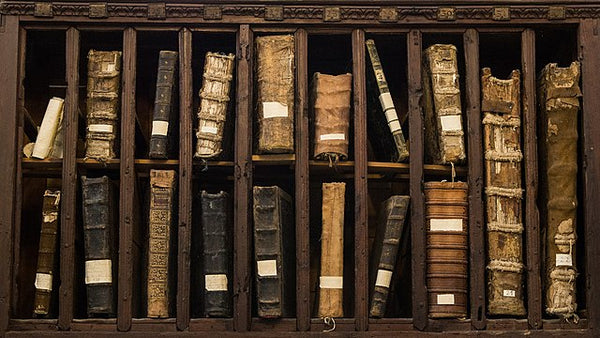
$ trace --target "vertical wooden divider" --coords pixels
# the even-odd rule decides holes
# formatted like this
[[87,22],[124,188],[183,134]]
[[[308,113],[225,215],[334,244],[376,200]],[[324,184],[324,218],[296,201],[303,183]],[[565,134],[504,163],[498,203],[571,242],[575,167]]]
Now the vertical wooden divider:
[[121,130],[119,202],[119,253],[118,284],[117,288],[118,294],[118,306],[117,327],[120,332],[130,330],[132,321],[133,289],[133,244],[134,222],[134,198],[136,179],[134,160],[135,152],[135,137],[136,107],[135,103],[137,42],[137,33],[134,28],[129,27],[124,30],[123,39],[122,85]]
[[469,236],[470,248],[469,252],[470,272],[470,312],[472,327],[478,330],[486,329],[486,309],[485,305],[486,293],[486,277],[485,273],[486,257],[484,229],[483,188],[483,154],[480,100],[479,36],[476,29],[467,29],[463,36],[464,44],[466,71],[465,89],[466,93],[466,126],[468,175],[469,227]]
[[297,331],[308,331],[310,327],[310,254],[309,231],[309,142],[308,107],[308,41],[307,32],[303,29],[299,29],[295,32],[296,66],[296,138],[295,183],[296,237],[296,283],[297,299],[296,303]]
[[252,283],[251,279],[253,266],[251,257],[252,251],[252,223],[251,212],[252,206],[250,200],[252,192],[252,103],[252,67],[253,33],[248,24],[242,24],[239,29],[237,37],[237,66],[235,139],[235,160],[234,174],[235,178],[234,225],[234,327],[236,331],[249,331],[251,322],[252,290]]
[[410,206],[411,210],[411,241],[412,297],[412,306],[413,326],[419,330],[423,330],[427,327],[428,309],[428,299],[426,283],[426,235],[424,211],[423,178],[424,144],[424,129],[422,109],[420,105],[422,94],[421,72],[422,62],[422,36],[420,30],[410,30],[407,39],[408,63],[408,113],[410,133],[409,138],[410,147],[409,166],[409,188],[411,200]]
[[177,271],[177,291],[176,304],[177,328],[182,331],[188,328],[190,320],[190,263],[192,215],[192,151],[192,113],[193,91],[192,56],[192,33],[189,29],[185,28],[179,31],[179,76],[180,82],[179,86],[180,128],[179,133],[180,137],[179,162],[179,211]]
[[524,151],[525,189],[525,224],[526,264],[527,268],[526,275],[528,324],[530,329],[540,329],[542,325],[542,304],[541,261],[542,257],[540,248],[541,244],[539,222],[539,212],[537,206],[538,185],[536,109],[536,87],[535,82],[536,76],[535,53],[535,31],[531,29],[526,29],[521,36],[522,88],[522,118]]
[[355,309],[356,331],[367,331],[368,321],[368,231],[367,164],[367,138],[366,105],[365,48],[365,32],[361,29],[354,29],[352,33],[353,88],[354,128],[354,150],[355,161],[354,174],[355,196],[355,238],[354,242],[355,258]]

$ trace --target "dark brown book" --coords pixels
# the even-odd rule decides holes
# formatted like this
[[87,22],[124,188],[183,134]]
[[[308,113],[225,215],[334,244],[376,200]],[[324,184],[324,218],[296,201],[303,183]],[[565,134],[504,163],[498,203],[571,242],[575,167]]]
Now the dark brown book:
[[175,123],[177,114],[175,102],[177,101],[177,74],[178,52],[163,50],[159,52],[158,68],[153,118],[149,154],[149,158],[166,159],[169,157],[169,153],[173,148],[173,135],[177,128]]

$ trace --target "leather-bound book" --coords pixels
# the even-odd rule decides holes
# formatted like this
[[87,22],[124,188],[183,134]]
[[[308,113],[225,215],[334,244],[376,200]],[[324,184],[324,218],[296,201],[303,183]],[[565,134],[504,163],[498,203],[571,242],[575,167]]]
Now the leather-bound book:
[[150,171],[150,194],[149,227],[148,262],[147,285],[147,316],[151,318],[169,318],[171,307],[171,301],[170,296],[175,287],[172,281],[174,280],[171,254],[172,242],[174,238],[173,220],[174,202],[177,198],[175,194],[176,180],[176,172],[172,170],[151,170]]
[[292,153],[294,149],[294,85],[295,81],[294,70],[294,51],[295,47],[293,35],[275,35],[273,36],[262,36],[256,38],[256,50],[257,58],[256,62],[257,90],[258,153]]
[[343,283],[344,233],[345,183],[322,183],[322,223],[321,246],[321,261],[319,281],[319,296],[318,317],[323,318],[343,317]]
[[423,185],[426,205],[425,211],[427,232],[427,283],[430,318],[463,318],[467,316],[468,294],[468,232],[467,213],[468,209],[467,194],[467,184],[463,182],[427,182]]
[[33,150],[32,155],[33,158],[44,159],[50,155],[62,118],[64,101],[62,98],[52,97],[49,102],[40,127]]
[[[402,130],[400,121],[392,99],[388,85],[374,40],[368,39],[366,43],[374,80],[378,92],[376,95],[374,88],[368,88],[371,96],[378,96],[380,109],[373,109],[368,111],[369,119],[373,121],[373,125],[377,124],[380,128],[369,129],[369,132],[373,134],[377,140],[383,140],[391,137],[393,139],[394,155],[391,159],[398,162],[402,162],[408,159],[409,154],[409,150]],[[382,124],[387,124],[389,131],[384,130]],[[375,122],[380,121],[384,123]]]
[[232,300],[231,296],[232,278],[232,229],[229,195],[223,191],[213,194],[202,190],[201,200],[202,242],[203,246],[202,261],[203,265],[202,278],[204,285],[202,293],[203,313],[204,317],[232,317]]
[[89,317],[106,317],[115,315],[116,310],[113,283],[113,279],[116,275],[116,265],[113,260],[116,254],[115,221],[114,215],[115,207],[112,184],[107,176],[94,178],[82,176],[83,210],[83,228],[85,252],[85,281],[87,292],[87,313]]
[[489,68],[483,68],[481,82],[482,91],[483,137],[485,156],[485,188],[487,212],[487,222],[486,229],[488,258],[487,273],[488,297],[487,310],[490,315],[511,315],[522,316],[526,314],[524,303],[523,284],[523,271],[522,234],[523,230],[522,213],[521,163],[523,158],[520,143],[521,114],[520,97],[520,71],[513,70],[509,79],[503,80],[493,77]]
[[323,159],[333,161],[348,159],[349,132],[351,99],[352,81],[352,74],[337,75],[337,76],[318,73],[314,73],[312,86],[313,90],[314,128],[315,141],[314,148],[314,157],[317,159]]
[[177,94],[177,74],[178,52],[173,51],[161,50],[159,53],[158,68],[154,108],[149,153],[149,158],[166,159],[169,157],[169,152],[173,147],[173,134],[176,129],[176,116],[177,112],[175,103]]
[[577,275],[576,258],[577,176],[578,156],[578,118],[581,92],[579,87],[580,67],[579,62],[574,62],[568,67],[560,67],[552,63],[544,67],[538,80],[538,95],[540,106],[540,168],[540,211],[542,231],[545,236],[545,286],[546,290],[545,307],[547,313],[567,318],[576,317],[576,279]]
[[295,303],[295,253],[293,206],[293,200],[287,193],[277,186],[264,187],[256,186],[253,188],[254,222],[254,244],[256,271],[256,291],[258,307],[258,316],[264,318],[275,318],[293,316]]
[[394,195],[383,202],[380,208],[380,214],[373,248],[371,258],[371,274],[370,278],[371,290],[370,316],[378,318],[384,316],[386,311],[387,300],[390,289],[394,271],[396,266],[398,252],[410,198],[409,196]]
[[120,95],[121,51],[102,51],[90,50],[88,54],[87,108],[87,123],[86,146],[85,157],[95,159],[102,161],[116,157],[116,150],[117,146],[116,141],[119,130],[119,126],[118,122],[120,109]]
[[457,67],[457,49],[454,45],[435,44],[425,50],[423,72],[425,143],[425,158],[428,163],[438,164],[461,163],[466,159],[464,143],[464,132],[462,118],[458,68]]
[[200,91],[200,103],[197,114],[198,118],[198,128],[196,133],[197,141],[194,157],[207,159],[215,157],[221,154],[222,150],[223,134],[225,122],[227,118],[228,103],[230,100],[230,92],[231,84],[235,62],[235,56],[232,54],[226,54],[207,52],[205,59],[202,88]]

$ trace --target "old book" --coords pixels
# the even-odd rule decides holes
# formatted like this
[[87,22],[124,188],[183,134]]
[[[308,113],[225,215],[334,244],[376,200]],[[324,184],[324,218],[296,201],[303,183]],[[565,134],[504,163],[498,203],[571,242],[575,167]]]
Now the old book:
[[197,139],[196,150],[194,156],[197,158],[202,158],[206,159],[215,157],[221,154],[222,150],[223,132],[225,123],[227,116],[228,103],[230,100],[230,92],[231,84],[235,62],[235,56],[232,54],[226,54],[207,52],[205,59],[202,88],[200,91],[200,105],[198,111],[198,128],[196,134]]
[[295,80],[294,67],[295,63],[294,58],[295,43],[293,35],[272,35],[256,37],[257,64],[256,68],[257,84],[257,101],[258,141],[257,152],[262,153],[292,153],[294,149],[294,86]]
[[[395,146],[395,154],[391,160],[401,162],[408,159],[409,153],[408,147],[402,130],[400,121],[394,105],[379,56],[374,40],[368,39],[366,44],[369,55],[370,62],[374,77],[378,90],[378,96],[381,108],[373,111],[369,111],[368,115],[378,115],[369,117],[375,120],[381,120],[385,118]],[[378,135],[378,139],[385,138]],[[377,135],[377,130],[372,131]]]
[[58,122],[58,126],[57,130],[52,146],[51,150],[47,158],[54,159],[62,159],[64,152],[64,130],[63,126],[64,110],[64,105],[63,107],[63,111],[60,115],[60,118]]
[[513,70],[509,79],[503,80],[493,77],[490,68],[483,68],[481,82],[482,91],[483,137],[485,156],[485,188],[487,212],[487,225],[486,229],[488,257],[487,274],[488,313],[492,315],[513,315],[522,316],[526,314],[524,303],[523,282],[523,271],[522,234],[523,230],[522,213],[521,163],[523,158],[520,143],[521,114],[520,101],[520,71]]
[[169,150],[173,148],[173,134],[176,127],[175,120],[175,116],[177,113],[175,104],[176,100],[178,52],[173,51],[161,50],[159,54],[156,88],[154,108],[149,153],[149,158],[163,159],[167,159],[169,155]]
[[[49,315],[51,307],[53,285],[53,281],[56,270],[56,255],[58,240],[57,234],[59,227],[59,213],[61,190],[48,189],[44,192],[42,210],[42,220],[39,245],[36,275],[35,282],[34,315],[42,317]],[[49,183],[47,188],[51,188]]]
[[322,223],[321,246],[321,256],[318,299],[319,297],[318,317],[322,318],[331,317],[344,317],[343,304],[343,288],[344,280],[343,276],[344,240],[345,183],[335,182],[334,183],[322,183]]
[[202,190],[201,200],[202,242],[203,246],[202,259],[202,281],[204,285],[202,292],[203,312],[204,317],[231,317],[232,313],[232,256],[232,235],[231,231],[232,225],[229,196],[224,190],[214,194]]
[[462,118],[459,78],[457,63],[457,49],[454,45],[435,44],[426,49],[424,55],[423,75],[425,140],[425,156],[428,163],[438,164],[461,163],[466,159],[464,143],[464,132]]
[[90,50],[88,54],[87,110],[86,157],[103,161],[116,157],[116,142],[119,126],[118,121],[119,117],[120,105],[119,99],[120,95],[121,51],[102,51]]
[[581,92],[579,87],[580,67],[579,62],[574,62],[568,67],[563,68],[551,63],[544,67],[538,81],[538,95],[540,106],[540,164],[540,185],[542,234],[545,234],[545,284],[546,290],[545,304],[547,313],[567,318],[576,317],[576,278],[577,274],[576,259],[577,176],[578,156],[578,118]]
[[59,126],[59,124],[62,119],[64,101],[62,98],[54,97],[50,99],[39,130],[32,153],[32,158],[43,159],[48,157],[52,149]]
[[85,252],[85,281],[87,292],[87,314],[91,317],[102,317],[113,316],[116,311],[113,278],[116,272],[116,264],[112,264],[115,253],[116,237],[115,233],[116,229],[114,215],[115,207],[112,184],[107,176],[103,176],[95,178],[82,176],[83,212],[83,228]]
[[410,198],[409,196],[394,195],[383,202],[380,208],[380,214],[370,262],[371,272],[370,280],[371,286],[371,295],[370,316],[378,318],[385,316],[388,295],[390,290],[394,270],[396,266],[398,252]]
[[429,318],[463,318],[467,316],[468,294],[468,230],[467,213],[468,209],[467,194],[467,184],[463,182],[426,182],[424,186],[427,239],[427,281],[429,312]]
[[337,75],[337,76],[318,73],[314,73],[312,86],[313,90],[314,128],[315,141],[314,148],[314,157],[318,159],[324,159],[332,161],[343,160],[348,158],[349,132],[351,99],[352,79],[352,74]]
[[277,186],[264,187],[256,186],[253,188],[254,242],[256,273],[256,291],[259,317],[266,318],[274,318],[291,316],[294,312],[295,302],[295,237],[293,213],[293,200],[287,193]]
[[152,170],[150,172],[150,194],[149,227],[148,262],[147,285],[147,316],[151,318],[167,318],[170,314],[171,304],[170,295],[175,286],[171,282],[174,278],[171,263],[172,259],[170,251],[173,238],[173,215],[176,184],[176,172],[172,170]]

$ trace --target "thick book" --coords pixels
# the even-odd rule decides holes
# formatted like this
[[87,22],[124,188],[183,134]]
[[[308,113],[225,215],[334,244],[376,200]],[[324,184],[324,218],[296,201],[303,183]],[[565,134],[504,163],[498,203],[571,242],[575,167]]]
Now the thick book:
[[426,225],[427,237],[426,241],[427,261],[427,283],[429,311],[429,318],[463,318],[467,316],[468,298],[468,220],[467,184],[463,182],[425,182],[424,187]]
[[52,97],[49,102],[42,121],[33,149],[31,157],[39,159],[45,159],[50,155],[56,138],[62,117],[63,111],[64,99],[56,97]]
[[466,158],[464,142],[464,131],[462,117],[459,78],[457,63],[457,50],[454,45],[436,44],[426,49],[424,54],[423,77],[423,95],[425,132],[424,136],[425,144],[425,158],[428,163],[439,164],[460,163],[464,162]]
[[294,64],[295,44],[293,35],[270,35],[256,37],[256,61],[257,91],[258,153],[294,153],[294,89],[295,79]]
[[521,180],[522,174],[521,165],[523,157],[520,142],[521,115],[520,94],[520,73],[517,69],[512,71],[509,79],[504,80],[493,77],[490,68],[483,68],[481,80],[483,138],[485,155],[486,230],[488,258],[487,272],[487,309],[489,314],[522,316],[526,314],[524,302],[522,234],[523,230],[522,215],[522,199],[523,193]]
[[[368,112],[370,120],[376,122],[376,120],[384,120],[390,131],[385,135],[383,128],[379,128],[370,130],[378,140],[382,140],[386,138],[392,137],[395,150],[395,155],[391,157],[393,161],[402,162],[408,159],[409,154],[409,150],[402,130],[400,121],[393,101],[374,40],[370,39],[366,42],[371,67],[373,71],[372,74],[378,89],[378,95],[373,93],[369,96],[378,96],[378,98],[381,109],[373,109]],[[368,88],[370,93],[375,90]]]
[[313,88],[312,96],[314,115],[314,157],[317,159],[323,159],[333,161],[348,159],[349,133],[352,82],[352,74],[333,75],[329,75],[316,72],[313,77],[312,90]]
[[171,243],[174,239],[173,223],[174,201],[178,198],[175,194],[176,180],[176,172],[172,170],[151,170],[150,171],[150,197],[149,220],[148,264],[147,277],[147,317],[152,318],[169,318],[171,307],[171,301],[170,296],[175,286],[172,281],[174,281],[171,251]]
[[114,316],[116,312],[114,283],[113,279],[116,275],[116,264],[113,259],[116,254],[116,229],[114,213],[115,209],[113,186],[109,178],[105,176],[95,178],[82,176],[83,212],[83,227],[85,254],[85,281],[87,293],[87,313],[89,317],[103,317]]
[[169,150],[173,149],[173,134],[176,129],[175,117],[177,113],[175,104],[176,100],[178,52],[173,51],[161,50],[159,53],[158,67],[155,97],[149,154],[149,158],[162,159],[167,159],[169,156]]
[[405,220],[410,200],[409,196],[394,195],[389,198],[381,204],[379,218],[371,258],[370,291],[371,289],[370,316],[375,318],[384,317],[386,310],[387,300],[390,290],[392,280],[397,261],[397,257]]
[[578,120],[581,91],[579,87],[580,67],[579,62],[574,62],[568,67],[559,67],[553,63],[546,65],[541,72],[538,83],[538,95],[540,106],[540,158],[540,215],[545,245],[545,309],[548,314],[567,318],[576,317],[576,279],[577,275],[576,258],[577,199],[578,137]]
[[228,104],[230,100],[230,92],[231,84],[235,62],[235,56],[232,54],[227,54],[207,52],[205,59],[203,78],[203,83],[200,93],[200,103],[197,114],[198,118],[198,128],[196,133],[197,141],[194,157],[206,159],[213,158],[221,154],[222,150],[224,127],[227,118]]
[[344,317],[343,304],[343,289],[344,279],[343,275],[344,255],[344,223],[345,201],[345,183],[337,182],[322,184],[322,222],[321,245],[321,259],[320,263],[318,317],[323,318]]
[[202,298],[202,309],[204,317],[232,317],[232,241],[232,221],[229,195],[224,190],[214,194],[202,190],[201,197],[202,253],[202,274],[201,283],[203,283]]
[[258,306],[258,316],[264,318],[275,318],[292,316],[295,308],[295,233],[293,213],[293,201],[290,195],[277,186],[254,186],[253,192],[254,240],[255,263],[256,269],[256,294]]
[[87,108],[86,157],[103,161],[116,157],[117,138],[119,126],[118,122],[120,110],[121,56],[121,51],[102,51],[90,50],[88,54]]

